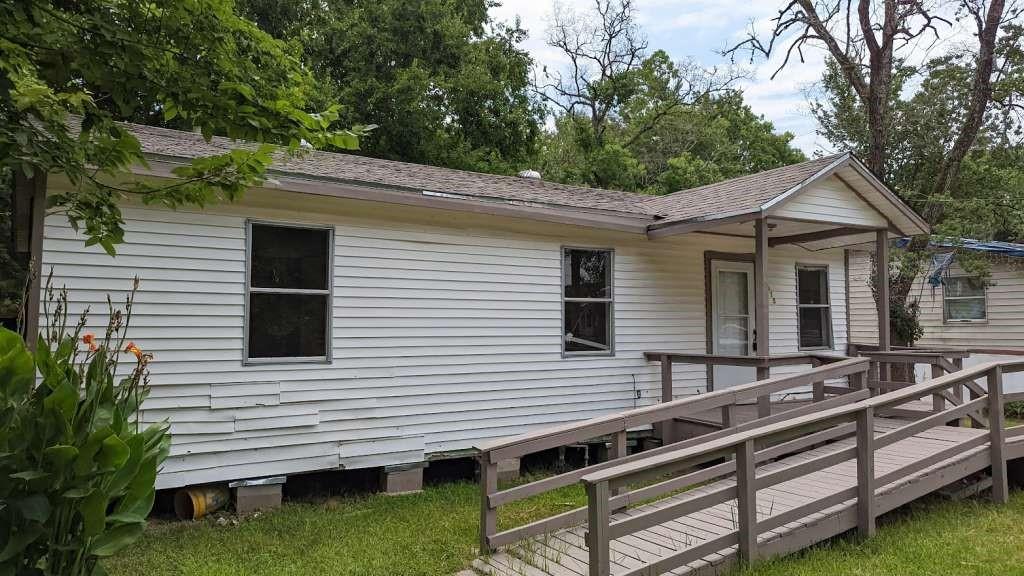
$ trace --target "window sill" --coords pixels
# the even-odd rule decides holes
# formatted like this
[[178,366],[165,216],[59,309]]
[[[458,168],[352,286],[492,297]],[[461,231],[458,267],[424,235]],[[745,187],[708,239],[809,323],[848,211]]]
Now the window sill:
[[274,358],[248,358],[242,360],[242,366],[249,366],[276,365],[285,364],[319,364],[328,365],[332,363],[332,359],[325,357],[278,357]]
[[818,346],[816,347],[798,347],[798,351],[834,351],[834,346]]
[[579,352],[568,352],[562,351],[562,359],[583,358],[606,358],[615,356],[615,351]]
[[952,320],[946,319],[943,323],[947,325],[970,324],[980,324],[982,325],[990,323],[988,319],[972,319]]

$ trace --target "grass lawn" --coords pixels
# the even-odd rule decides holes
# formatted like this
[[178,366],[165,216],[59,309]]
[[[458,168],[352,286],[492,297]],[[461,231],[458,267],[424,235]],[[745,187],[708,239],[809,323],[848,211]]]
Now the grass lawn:
[[1024,516],[1024,492],[1013,492],[1008,506],[994,506],[983,500],[952,502],[931,499],[915,505],[879,527],[877,538],[858,543],[855,538],[838,538],[790,557],[760,563],[736,573],[745,576],[908,576],[1007,576],[1024,574],[1024,533],[1021,529],[1021,520]]
[[[445,576],[464,568],[476,554],[479,507],[478,485],[466,481],[428,487],[420,494],[397,496],[372,495],[336,498],[321,504],[286,504],[282,509],[241,522],[238,526],[219,526],[212,521],[152,523],[138,543],[104,564],[111,576],[228,576],[336,575],[341,576]],[[581,486],[571,486],[501,508],[500,528],[510,527],[586,504],[586,498]]]
[[[320,504],[288,504],[280,510],[231,526],[219,526],[211,520],[188,523],[153,523],[139,543],[105,564],[111,575],[167,576],[172,575],[293,575],[320,574],[366,576],[448,575],[462,568],[475,555],[478,502],[477,486],[467,482],[428,487],[422,494],[393,497],[379,495],[339,498]],[[1013,493],[1010,506],[996,507],[984,501],[948,502],[932,499],[882,524],[877,538],[865,543],[840,538],[790,558],[762,563],[738,573],[748,576],[853,575],[862,576],[1003,575],[1024,574],[1024,530],[1019,529],[1024,515],[1024,493]],[[576,486],[508,507],[500,520],[503,525],[516,524],[583,504],[584,496]]]

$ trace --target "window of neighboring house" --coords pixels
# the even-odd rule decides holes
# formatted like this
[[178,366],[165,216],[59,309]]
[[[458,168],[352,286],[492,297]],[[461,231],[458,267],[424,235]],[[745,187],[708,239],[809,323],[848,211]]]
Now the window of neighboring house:
[[330,357],[330,326],[333,229],[249,222],[248,230],[248,288],[246,312],[247,332],[245,358],[250,361],[328,361]]
[[612,280],[613,252],[609,250],[599,250],[563,248],[563,351],[566,355],[585,354],[611,354],[613,350],[613,291]]
[[822,266],[797,266],[797,277],[799,349],[832,348],[832,322],[829,295],[828,272],[827,268]]
[[984,286],[972,281],[967,277],[946,277],[943,282],[943,291],[945,315],[946,320],[951,322],[966,321],[978,321],[987,319],[986,308],[986,292]]

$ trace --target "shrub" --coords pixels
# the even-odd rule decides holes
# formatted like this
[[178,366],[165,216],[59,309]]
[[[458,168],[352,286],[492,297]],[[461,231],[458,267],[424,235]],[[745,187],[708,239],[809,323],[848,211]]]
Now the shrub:
[[[98,560],[122,549],[140,535],[153,504],[156,472],[169,452],[166,424],[142,429],[136,413],[147,392],[149,356],[125,340],[137,279],[122,312],[109,303],[110,321],[102,338],[84,331],[88,309],[69,330],[67,291],[55,292],[48,281],[45,303],[46,326],[33,355],[16,333],[0,328],[0,543],[0,576],[43,575],[92,576],[105,574]],[[120,355],[126,355],[133,363],[132,370],[118,381],[116,377]]]

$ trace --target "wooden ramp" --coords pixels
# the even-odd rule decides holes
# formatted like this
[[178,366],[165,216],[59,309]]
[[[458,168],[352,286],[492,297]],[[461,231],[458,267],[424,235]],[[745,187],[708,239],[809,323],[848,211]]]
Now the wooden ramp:
[[[860,362],[851,358],[798,375],[769,379],[747,386],[667,403],[495,443],[481,449],[481,549],[489,549],[464,574],[506,576],[631,576],[723,574],[739,562],[790,553],[855,528],[864,538],[874,535],[877,516],[961,480],[991,473],[993,500],[1004,503],[1008,496],[1006,459],[1024,457],[1024,427],[1003,428],[1002,403],[1019,395],[1002,395],[1002,372],[1024,371],[1024,362],[988,363],[890,392],[871,394]],[[495,477],[496,462],[573,441],[585,435],[611,435],[613,460],[499,491]],[[625,431],[640,423],[684,417],[707,417],[709,410],[727,414],[732,426],[642,453],[625,455]],[[586,488],[588,506],[499,532],[495,515],[499,506],[579,482]],[[850,388],[826,387],[833,395],[774,414],[761,408],[741,419],[738,406],[794,383],[846,375]]]
[[[757,514],[759,523],[785,523],[758,536],[759,550],[769,555],[789,553],[857,527],[856,497],[845,497],[857,484],[856,461],[848,460],[757,492]],[[701,552],[700,558],[665,573],[677,575],[714,574],[734,564],[737,556],[737,545],[706,550],[706,545],[737,530],[737,500],[730,500],[664,522],[611,542],[612,574],[625,574],[657,562],[662,557],[690,550]],[[584,540],[585,525],[533,537],[472,563],[477,573],[505,576],[588,576],[588,550]],[[877,492],[876,514],[883,513],[987,467],[989,463],[987,446],[980,445],[880,488]],[[877,451],[875,455],[875,474],[880,477],[977,439],[987,440],[988,430],[942,426],[918,434]],[[614,521],[664,508],[673,503],[683,502],[736,485],[735,479],[726,479],[611,516]],[[756,467],[758,475],[771,473],[854,446],[856,440],[847,439]],[[910,422],[881,418],[875,420],[875,432],[878,437]],[[813,514],[799,514],[800,508],[842,498],[839,502]]]

